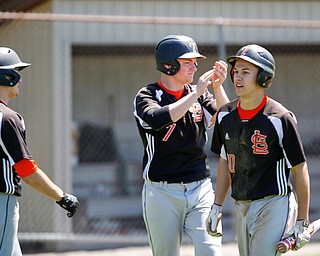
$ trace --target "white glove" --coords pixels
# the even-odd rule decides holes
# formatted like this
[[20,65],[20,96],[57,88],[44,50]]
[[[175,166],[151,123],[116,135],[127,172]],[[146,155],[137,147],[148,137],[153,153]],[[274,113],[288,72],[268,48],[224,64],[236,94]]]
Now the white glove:
[[298,220],[291,230],[283,236],[283,239],[287,238],[291,236],[294,236],[296,240],[296,244],[294,248],[291,250],[296,250],[300,249],[310,241],[311,236],[309,232],[308,227],[309,223],[304,220]]
[[222,235],[222,231],[218,228],[219,221],[221,220],[222,216],[222,206],[221,206],[214,204],[213,205],[209,215],[206,221],[206,225],[207,233],[212,236],[219,237],[223,236]]

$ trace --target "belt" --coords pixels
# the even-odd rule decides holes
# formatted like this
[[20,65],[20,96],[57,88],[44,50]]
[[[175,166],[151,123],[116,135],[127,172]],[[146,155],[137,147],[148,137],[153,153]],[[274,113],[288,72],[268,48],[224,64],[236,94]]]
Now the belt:
[[163,181],[161,182],[166,182],[168,184],[188,184],[196,181]]
[[157,181],[147,180],[145,181],[157,183],[170,184],[182,184],[180,185],[188,184],[196,182],[200,182],[203,180],[193,181]]
[[266,199],[271,197],[280,196],[278,195],[268,195],[270,196],[261,197],[263,198],[254,199],[240,200],[236,200],[236,201],[245,203],[249,203],[252,202]]

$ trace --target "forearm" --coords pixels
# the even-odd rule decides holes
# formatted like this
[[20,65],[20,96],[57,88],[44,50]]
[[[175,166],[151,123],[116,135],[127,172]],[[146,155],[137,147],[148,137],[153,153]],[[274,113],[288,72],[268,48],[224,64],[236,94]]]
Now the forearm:
[[63,192],[57,185],[53,183],[47,175],[40,169],[37,170],[37,171],[28,176],[22,179],[28,184],[28,185],[37,191],[50,198],[55,201],[60,201],[63,196]]
[[[218,61],[215,63],[214,70],[216,70],[218,79],[213,81],[212,82],[213,89],[216,101],[217,106],[217,110],[218,109],[223,105],[229,102],[230,101],[225,91],[223,86],[223,82],[225,81],[227,75],[227,71],[228,65],[223,61]],[[215,121],[215,116],[217,115],[213,115],[213,116],[211,120],[212,125]]]
[[222,85],[218,86],[213,86],[214,94],[216,99],[217,107],[218,109],[223,105],[229,102],[229,99]]
[[228,169],[227,161],[225,159],[221,158],[220,157],[219,164],[217,174],[216,182],[215,199],[214,203],[219,205],[223,205],[227,196],[228,193],[231,185],[231,180],[230,175]]
[[181,98],[181,99],[174,103],[169,105],[169,111],[172,121],[174,122],[178,121],[181,117],[183,117],[186,112],[187,112],[194,102],[196,102],[196,101],[199,96],[198,96],[196,91],[193,91],[193,92],[184,97]]
[[305,162],[303,163],[298,165],[292,168],[294,180],[294,186],[297,198],[298,204],[298,219],[304,219],[309,220],[309,215],[310,193],[310,183],[307,164]]

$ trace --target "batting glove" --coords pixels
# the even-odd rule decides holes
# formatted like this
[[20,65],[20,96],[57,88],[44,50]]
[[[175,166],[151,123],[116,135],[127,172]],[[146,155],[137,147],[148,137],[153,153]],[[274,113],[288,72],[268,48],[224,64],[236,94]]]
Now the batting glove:
[[58,204],[64,209],[68,212],[67,215],[70,218],[74,215],[77,209],[80,205],[77,198],[75,196],[65,193],[61,200],[56,202]]
[[290,236],[294,236],[296,240],[296,246],[291,250],[296,250],[300,249],[310,241],[311,236],[308,229],[309,224],[307,221],[303,220],[298,220],[294,226],[289,232],[284,235],[283,239],[290,237]]
[[219,237],[223,236],[222,235],[222,231],[220,227],[221,227],[220,225],[218,226],[220,219],[221,221],[222,215],[222,206],[215,204],[212,205],[211,211],[206,221],[206,225],[207,233],[212,236]]

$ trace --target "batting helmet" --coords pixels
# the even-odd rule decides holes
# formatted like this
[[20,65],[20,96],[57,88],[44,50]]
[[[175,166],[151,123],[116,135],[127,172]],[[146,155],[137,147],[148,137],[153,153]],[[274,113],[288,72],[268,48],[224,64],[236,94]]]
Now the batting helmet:
[[9,48],[5,47],[0,47],[0,85],[11,86],[15,86],[19,81],[21,77],[18,72],[15,71],[15,69],[21,70],[29,66],[31,64],[22,62],[19,57],[15,51]]
[[[180,63],[175,59],[180,58],[207,58],[198,52],[198,48],[194,40],[188,36],[180,35],[170,35],[163,38],[157,45],[155,49],[155,54],[157,69],[158,70],[168,75],[175,75],[180,68]],[[170,65],[170,68],[167,68],[164,66],[165,64]]]
[[275,75],[275,61],[271,53],[267,50],[259,45],[252,44],[243,47],[239,50],[235,56],[232,56],[226,59],[232,65],[231,74],[231,78],[233,82],[233,68],[235,64],[238,59],[242,59],[251,63],[255,65],[260,68],[257,77],[257,81],[259,85],[265,88],[269,88]]

